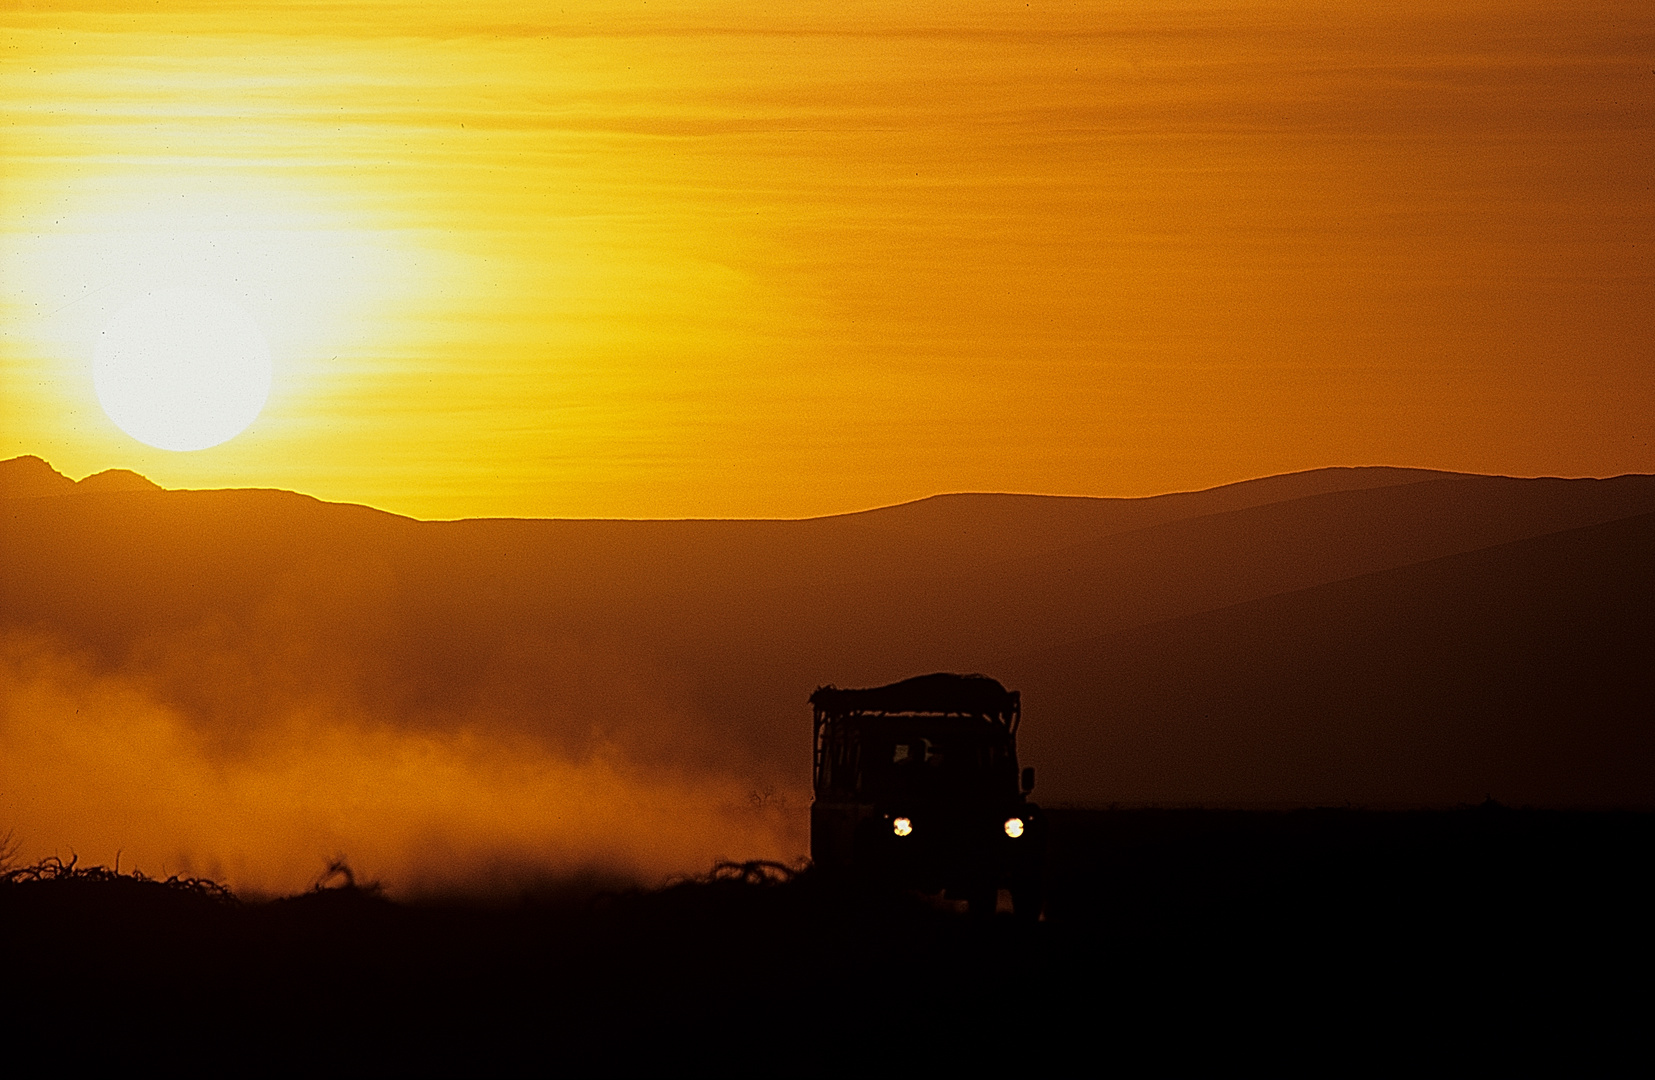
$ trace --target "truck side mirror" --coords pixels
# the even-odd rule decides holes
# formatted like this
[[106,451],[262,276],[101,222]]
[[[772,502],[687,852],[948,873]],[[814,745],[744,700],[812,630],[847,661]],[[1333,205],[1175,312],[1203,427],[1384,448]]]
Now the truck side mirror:
[[1021,791],[1026,794],[1033,791],[1035,784],[1035,772],[1033,766],[1022,768],[1021,779]]

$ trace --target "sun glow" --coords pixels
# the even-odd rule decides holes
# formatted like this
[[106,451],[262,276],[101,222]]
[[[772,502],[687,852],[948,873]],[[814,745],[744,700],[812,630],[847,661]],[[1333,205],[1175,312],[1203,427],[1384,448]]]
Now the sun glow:
[[257,324],[245,310],[213,289],[187,288],[151,292],[119,311],[100,335],[93,362],[94,387],[103,410],[127,435],[156,448],[177,451],[201,450],[222,443],[244,431],[264,408],[271,385],[271,347]]
[[[313,178],[264,176],[255,169],[159,176],[141,169],[105,167],[48,192],[21,179],[0,245],[0,299],[9,315],[3,333],[13,353],[33,358],[46,377],[6,403],[8,427],[42,426],[31,440],[68,462],[89,454],[84,470],[113,458],[179,487],[221,483],[245,467],[252,474],[270,446],[314,425],[329,400],[355,391],[377,359],[402,348],[396,324],[401,302],[421,302],[421,287],[409,282],[421,257],[407,238]],[[183,457],[171,452],[215,447],[215,454]],[[153,458],[121,434],[165,452]],[[114,426],[91,420],[100,405]],[[257,428],[231,443],[258,416]]]

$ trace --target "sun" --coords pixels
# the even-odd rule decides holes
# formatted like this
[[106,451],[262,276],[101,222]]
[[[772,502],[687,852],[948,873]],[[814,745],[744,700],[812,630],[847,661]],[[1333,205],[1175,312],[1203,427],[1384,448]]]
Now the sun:
[[262,412],[272,385],[271,347],[254,318],[226,295],[208,287],[183,287],[148,292],[118,311],[99,334],[94,350],[93,383],[101,408],[122,431],[146,445],[170,451],[195,451],[221,444],[244,431]]

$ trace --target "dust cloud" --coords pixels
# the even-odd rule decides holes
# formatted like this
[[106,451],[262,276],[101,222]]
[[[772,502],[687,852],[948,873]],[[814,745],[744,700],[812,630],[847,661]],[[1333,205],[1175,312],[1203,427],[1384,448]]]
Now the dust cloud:
[[488,699],[417,723],[364,706],[363,697],[328,679],[314,693],[266,692],[250,659],[188,649],[218,682],[239,665],[249,677],[234,695],[216,694],[212,712],[239,711],[243,720],[226,739],[224,725],[167,690],[177,679],[176,663],[130,658],[113,664],[52,638],[14,633],[0,639],[0,834],[12,829],[21,862],[54,854],[156,875],[210,876],[245,894],[287,894],[311,886],[335,857],[346,857],[360,880],[379,879],[393,895],[494,893],[562,875],[598,874],[647,882],[705,870],[719,858],[795,860],[805,849],[804,796],[756,776],[629,754],[625,741],[602,733],[681,728],[680,720],[637,693],[595,707],[586,737],[572,742],[532,731],[518,715],[491,713]]

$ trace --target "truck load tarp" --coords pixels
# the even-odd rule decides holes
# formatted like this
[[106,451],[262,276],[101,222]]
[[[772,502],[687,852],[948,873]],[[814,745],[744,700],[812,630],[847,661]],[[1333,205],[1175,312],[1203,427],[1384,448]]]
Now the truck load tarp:
[[995,679],[986,676],[937,673],[910,678],[882,687],[863,689],[841,689],[831,686],[818,688],[809,699],[819,712],[831,716],[845,716],[853,714],[941,714],[972,715],[1008,719],[1019,711],[1020,694],[1015,691],[1008,691]]

